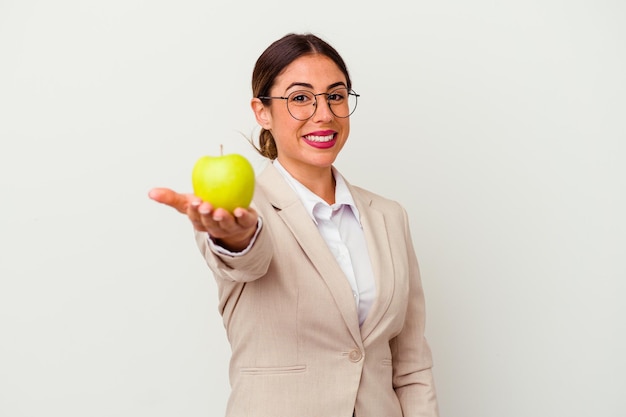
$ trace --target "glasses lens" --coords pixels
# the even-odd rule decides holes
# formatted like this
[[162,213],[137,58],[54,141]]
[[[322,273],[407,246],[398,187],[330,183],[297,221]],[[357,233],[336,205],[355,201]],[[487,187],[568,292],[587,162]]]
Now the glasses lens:
[[[357,102],[357,95],[346,88],[340,88],[330,91],[329,93],[320,95],[321,99],[325,98],[333,114],[337,117],[344,118],[350,116],[356,108]],[[306,120],[312,117],[316,110],[318,97],[310,91],[294,91],[288,97],[287,104],[288,110],[293,117],[298,120]]]
[[350,116],[356,108],[357,102],[357,96],[354,94],[349,94],[352,92],[346,88],[340,88],[327,93],[327,101],[333,114],[338,117],[343,118]]
[[304,91],[294,91],[288,97],[287,104],[289,112],[295,119],[302,120],[309,119],[314,114],[316,107],[316,97],[312,92]]

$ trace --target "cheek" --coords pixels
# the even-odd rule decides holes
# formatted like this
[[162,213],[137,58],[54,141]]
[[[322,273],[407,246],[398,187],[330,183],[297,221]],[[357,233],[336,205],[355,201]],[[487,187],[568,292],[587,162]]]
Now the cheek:
[[291,117],[286,108],[278,107],[274,107],[270,113],[269,122],[270,126],[270,130],[275,131],[281,131],[292,130],[294,125],[298,124],[296,120]]
[[348,117],[347,119],[343,119],[341,122],[341,131],[343,136],[346,141],[348,137],[350,132],[350,122]]
[[303,123],[297,121],[289,116],[290,119],[282,120],[274,119],[274,127],[271,132],[278,148],[288,148],[297,145],[299,139],[302,134]]
[[295,120],[285,109],[285,112],[275,112],[273,116],[272,123],[272,131],[284,136],[287,136],[292,138],[299,135],[301,131],[306,122]]

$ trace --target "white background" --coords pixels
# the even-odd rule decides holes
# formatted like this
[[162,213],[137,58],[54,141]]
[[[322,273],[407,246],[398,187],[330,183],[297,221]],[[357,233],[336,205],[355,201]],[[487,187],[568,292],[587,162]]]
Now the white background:
[[222,416],[228,393],[227,368],[229,350],[217,308],[216,286],[197,250],[186,218],[147,199],[149,188],[162,185],[189,192],[191,167],[199,156],[225,151],[244,153],[258,169],[262,164],[242,135],[256,131],[249,105],[251,71],[257,57],[270,42],[289,32],[312,31],[332,43],[346,59],[361,102],[352,119],[352,136],[336,164],[350,181],[400,201],[409,211],[427,298],[427,334],[433,350],[442,417],[616,417],[626,415],[626,221],[626,124],[626,4],[619,0],[558,0],[407,2],[395,0],[369,6],[363,1],[272,2],[162,1],[147,0],[71,1],[0,0],[0,417]]

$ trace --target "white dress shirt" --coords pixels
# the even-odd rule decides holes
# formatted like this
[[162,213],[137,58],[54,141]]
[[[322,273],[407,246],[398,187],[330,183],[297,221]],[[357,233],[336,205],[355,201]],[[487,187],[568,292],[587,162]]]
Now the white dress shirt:
[[344,273],[352,289],[357,309],[360,325],[362,325],[370,310],[376,296],[376,290],[374,276],[358,210],[343,178],[333,166],[333,174],[336,182],[335,193],[335,203],[330,205],[291,176],[276,159],[273,164],[297,194]]

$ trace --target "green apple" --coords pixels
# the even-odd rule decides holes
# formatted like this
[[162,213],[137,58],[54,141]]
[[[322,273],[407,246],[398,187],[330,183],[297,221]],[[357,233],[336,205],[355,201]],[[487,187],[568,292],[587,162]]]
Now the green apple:
[[249,161],[240,154],[228,154],[219,156],[204,156],[198,159],[192,170],[192,182],[194,194],[210,204],[215,208],[222,208],[232,213],[236,207],[248,208],[252,200],[255,184],[255,172]]

